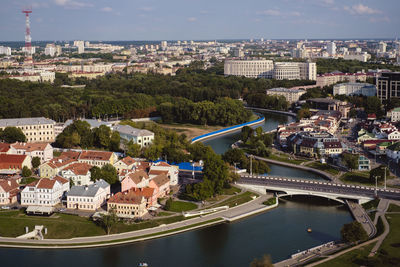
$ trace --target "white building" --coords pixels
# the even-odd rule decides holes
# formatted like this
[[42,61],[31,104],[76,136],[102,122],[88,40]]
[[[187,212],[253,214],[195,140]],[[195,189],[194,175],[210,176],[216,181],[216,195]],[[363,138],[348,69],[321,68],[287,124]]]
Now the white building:
[[284,96],[289,103],[293,103],[298,101],[301,95],[305,94],[307,92],[304,90],[293,89],[283,88],[271,88],[273,89],[269,89],[266,91],[267,95],[278,95]]
[[27,155],[31,157],[32,158],[36,157],[40,158],[40,162],[43,163],[52,159],[53,159],[53,147],[48,143],[28,143],[16,142],[18,143],[11,144],[9,150],[6,154],[23,155]]
[[0,54],[5,54],[3,55],[10,56],[11,54],[11,47],[0,46]]
[[34,118],[27,118],[5,119],[0,119],[0,129],[4,130],[7,127],[15,127],[20,128],[25,135],[28,143],[30,142],[35,143],[49,142],[50,143],[55,141],[55,137],[54,130],[55,121],[41,117]]
[[151,176],[153,174],[157,176],[158,175],[162,173],[158,173],[157,175],[157,171],[164,171],[168,172],[166,174],[167,176],[170,180],[170,184],[171,186],[179,184],[178,183],[179,168],[176,166],[171,165],[165,162],[158,162],[150,167],[150,171],[149,172],[150,178],[155,178]]
[[51,207],[56,205],[60,202],[65,191],[69,190],[69,183],[66,179],[59,177],[52,178],[54,179],[43,178],[28,185],[22,190],[21,195],[21,206],[49,206]]
[[67,208],[70,209],[89,210],[94,211],[96,210],[106,203],[107,198],[110,196],[110,186],[108,183],[101,179],[92,184],[84,186],[72,186],[67,196]]
[[327,51],[330,57],[331,56],[335,56],[336,54],[336,46],[335,42],[329,42],[327,45]]
[[74,47],[75,45],[78,49],[78,52],[79,54],[84,53],[85,48],[85,44],[84,41],[74,41]]
[[376,86],[371,84],[365,83],[343,83],[339,84],[336,84],[333,88],[333,94],[336,95],[355,95],[372,96],[376,96],[377,90]]
[[371,57],[371,55],[365,52],[361,53],[359,53],[345,54],[343,55],[343,59],[348,60],[357,60],[363,62],[367,62]]
[[381,41],[380,43],[379,41],[379,47],[378,52],[381,53],[386,53],[387,44],[385,42]]
[[152,143],[154,139],[154,133],[150,131],[143,129],[137,129],[132,127],[128,125],[117,125],[112,127],[112,130],[115,131],[119,132],[121,138],[122,138],[128,141],[133,141],[133,143],[138,144],[142,147],[149,146],[147,145],[153,144]]
[[388,113],[387,117],[390,117],[391,121],[391,122],[395,122],[400,121],[400,108],[396,108],[394,109],[389,112]]
[[72,163],[60,171],[60,175],[68,180],[73,182],[74,185],[78,185],[79,186],[84,185],[88,185],[92,183],[91,178],[91,174],[90,170],[92,167],[91,165],[84,163]]

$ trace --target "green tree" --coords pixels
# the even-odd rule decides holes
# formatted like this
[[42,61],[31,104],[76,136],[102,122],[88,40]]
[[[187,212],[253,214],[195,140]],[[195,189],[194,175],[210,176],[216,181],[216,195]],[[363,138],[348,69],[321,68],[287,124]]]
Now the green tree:
[[388,169],[386,166],[381,165],[375,168],[370,171],[369,177],[371,181],[371,182],[375,182],[375,178],[376,176],[378,181],[383,181],[385,176],[385,169],[386,171],[386,177],[388,178],[390,175],[389,167]]
[[39,167],[41,163],[41,162],[40,158],[35,156],[35,157],[32,158],[31,163],[33,168],[35,169]]
[[358,169],[358,164],[359,154],[344,153],[343,152],[341,156],[344,164],[344,165],[351,170],[353,170]]
[[12,127],[6,127],[1,133],[0,139],[7,143],[24,142],[26,142],[26,137],[20,128]]
[[116,183],[117,181],[118,183],[118,175],[117,171],[114,166],[113,166],[110,164],[105,164],[101,169],[101,175],[102,179],[103,179],[111,185]]
[[24,166],[22,170],[22,176],[25,177],[30,177],[32,175],[32,171],[26,166]]
[[130,141],[126,141],[124,142],[125,152],[127,156],[134,157],[139,157],[141,154],[141,146],[137,144],[133,143],[133,142],[131,139]]
[[241,130],[241,140],[245,143],[247,142],[250,137],[254,134],[254,130],[250,127],[248,126],[244,126]]
[[366,240],[368,237],[367,233],[365,231],[360,223],[356,221],[344,225],[341,230],[341,236],[343,241],[350,243]]
[[106,148],[110,147],[110,144],[111,130],[108,126],[102,125],[100,127],[96,128],[93,130],[94,138],[94,142],[96,146],[102,148]]
[[102,214],[100,219],[103,227],[107,233],[108,236],[110,234],[113,227],[117,224],[118,220],[115,209],[110,209],[108,212],[108,214]]
[[115,131],[111,134],[109,149],[111,150],[109,151],[120,151],[120,146],[121,140],[119,132]]
[[299,120],[303,118],[309,118],[311,117],[311,113],[309,109],[307,108],[301,108],[297,113],[297,119]]
[[100,179],[102,179],[102,175],[101,170],[99,167],[95,166],[94,166],[90,169],[91,177],[91,181],[95,181],[94,182]]
[[250,263],[250,267],[273,267],[272,260],[271,262],[271,257],[268,255],[264,255],[260,258],[256,258]]
[[367,113],[368,114],[375,113],[378,117],[381,113],[381,106],[382,106],[381,102],[378,97],[374,96],[370,96],[372,97],[368,97],[367,100],[365,110]]
[[164,209],[168,211],[171,209],[172,201],[173,203],[172,198],[168,198],[166,201],[165,206],[164,204]]

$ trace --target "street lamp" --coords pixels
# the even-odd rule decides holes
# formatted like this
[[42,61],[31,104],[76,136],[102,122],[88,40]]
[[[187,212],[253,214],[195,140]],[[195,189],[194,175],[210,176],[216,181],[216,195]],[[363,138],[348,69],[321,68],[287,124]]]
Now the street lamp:
[[375,186],[375,197],[377,197],[377,177],[375,174],[374,179],[375,177],[375,183],[376,181]]

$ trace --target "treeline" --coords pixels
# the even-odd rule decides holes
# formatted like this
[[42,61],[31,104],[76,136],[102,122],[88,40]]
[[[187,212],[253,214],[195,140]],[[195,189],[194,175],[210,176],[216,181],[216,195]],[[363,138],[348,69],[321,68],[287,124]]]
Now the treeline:
[[287,110],[289,106],[289,103],[284,96],[270,95],[266,95],[266,93],[252,93],[247,95],[245,99],[247,103],[248,106],[261,108],[279,110]]
[[249,120],[251,116],[251,111],[245,109],[240,101],[227,98],[220,98],[215,101],[215,103],[209,101],[193,102],[184,98],[179,98],[173,103],[169,102],[163,103],[159,106],[159,112],[162,118],[163,122],[168,123],[174,122],[199,124],[206,125],[223,125],[223,126],[243,123]]
[[356,60],[332,59],[326,59],[318,58],[316,61],[317,67],[317,71],[319,74],[337,71],[353,73],[364,70],[368,72],[368,69],[383,69],[381,68],[389,69],[393,71],[400,71],[400,67],[398,66],[388,64],[386,65],[379,64],[377,63],[363,62]]
[[[64,121],[70,118],[83,117],[89,118],[96,117],[122,117],[131,118],[137,110],[144,110],[157,108],[161,103],[169,102],[173,103],[178,96],[195,102],[208,101],[214,102],[217,98],[226,97],[237,99],[241,97],[246,97],[249,93],[262,92],[269,88],[278,87],[287,87],[310,84],[310,81],[281,81],[265,79],[254,79],[234,76],[226,77],[220,74],[219,66],[208,70],[204,70],[193,68],[184,69],[175,76],[167,76],[155,74],[144,74],[138,73],[130,74],[120,73],[108,75],[91,80],[80,78],[73,80],[69,79],[66,74],[57,73],[55,84],[24,82],[8,79],[0,79],[0,118],[29,117],[44,116],[59,121]],[[80,84],[86,84],[86,88],[61,88],[63,84],[71,85]]]

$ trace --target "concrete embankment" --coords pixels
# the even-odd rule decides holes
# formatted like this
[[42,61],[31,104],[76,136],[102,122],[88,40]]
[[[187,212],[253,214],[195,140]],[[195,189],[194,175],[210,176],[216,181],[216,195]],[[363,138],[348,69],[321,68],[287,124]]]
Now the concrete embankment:
[[270,159],[257,156],[252,156],[256,159],[261,160],[266,162],[275,164],[288,167],[293,168],[299,169],[315,173],[322,176],[328,180],[332,181],[333,179],[333,177],[329,174],[320,170],[319,170],[305,166],[293,164],[275,160]]
[[202,135],[196,137],[191,140],[191,143],[195,143],[196,142],[201,141],[217,136],[222,135],[233,132],[237,131],[246,126],[252,126],[260,124],[264,122],[265,120],[265,118],[263,117],[256,120],[249,122],[233,126],[229,127],[219,130]]

